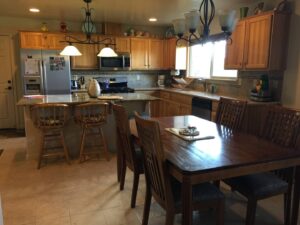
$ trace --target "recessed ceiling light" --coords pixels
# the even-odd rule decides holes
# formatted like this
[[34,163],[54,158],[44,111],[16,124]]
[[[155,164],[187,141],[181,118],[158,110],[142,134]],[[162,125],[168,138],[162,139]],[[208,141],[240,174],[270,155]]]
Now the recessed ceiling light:
[[37,13],[41,11],[37,8],[30,8],[29,11],[35,13]]
[[152,17],[154,18],[149,18],[149,21],[152,22],[156,22],[157,20],[157,18],[156,18]]

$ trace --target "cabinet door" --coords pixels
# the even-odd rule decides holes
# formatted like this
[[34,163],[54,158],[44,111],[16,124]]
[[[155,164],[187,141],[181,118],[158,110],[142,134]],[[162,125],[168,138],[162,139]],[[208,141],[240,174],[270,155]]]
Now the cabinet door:
[[63,50],[63,48],[68,44],[64,42],[60,42],[65,40],[65,35],[63,34],[45,34],[43,37],[44,44],[43,42],[43,44],[44,48],[52,50]]
[[178,41],[174,38],[166,40],[165,39],[164,46],[164,68],[167,69],[175,69],[176,57],[176,41]]
[[163,69],[164,65],[164,42],[163,40],[155,39],[150,39],[149,42],[149,48],[148,65],[149,69]]
[[20,44],[21,48],[28,49],[42,49],[43,47],[43,35],[42,33],[28,32],[21,32],[20,35]]
[[242,69],[243,67],[243,62],[245,43],[245,30],[246,26],[245,25],[245,21],[240,21],[237,25],[231,37],[231,40],[228,40],[226,50],[225,63],[224,68],[227,69]]
[[165,111],[166,109],[166,116],[175,116],[180,115],[180,104],[176,103],[177,102],[167,101],[165,107],[166,107]]
[[179,115],[191,115],[192,111],[192,106],[190,105],[180,104],[179,113]]
[[130,52],[130,38],[124,38],[118,37],[115,39],[116,43],[115,50],[118,52]]
[[270,40],[271,33],[272,19],[273,15],[262,15],[264,16],[253,17],[246,21],[246,25],[245,52],[245,56],[244,63],[245,61],[244,69],[268,69],[269,56]]
[[[71,68],[74,69],[82,70],[87,69],[98,69],[98,59],[97,55],[99,51],[98,47],[97,45],[79,44],[74,44],[82,54],[82,56],[72,56],[71,59]],[[79,39],[84,40],[86,39],[85,35],[81,35],[76,37]],[[93,37],[91,37],[95,40],[97,40],[97,37],[95,36]]]
[[148,69],[148,39],[136,38],[132,38],[131,41],[131,53],[132,69],[140,69],[145,70],[143,69]]

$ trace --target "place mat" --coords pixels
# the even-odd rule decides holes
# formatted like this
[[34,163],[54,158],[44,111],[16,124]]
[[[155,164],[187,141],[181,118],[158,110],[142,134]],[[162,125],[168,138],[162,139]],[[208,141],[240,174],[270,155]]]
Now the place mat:
[[202,140],[213,139],[216,137],[212,136],[207,136],[207,135],[205,136],[201,135],[201,131],[199,135],[195,136],[187,136],[179,134],[179,131],[183,129],[186,129],[184,128],[165,128],[165,130],[183,139],[183,140],[190,141]]
[[97,98],[101,100],[120,100],[124,98],[121,96],[98,96]]

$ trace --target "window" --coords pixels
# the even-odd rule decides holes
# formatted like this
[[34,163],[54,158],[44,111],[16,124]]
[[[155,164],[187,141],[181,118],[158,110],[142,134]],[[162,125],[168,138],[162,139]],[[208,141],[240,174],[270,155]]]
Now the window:
[[237,70],[225,70],[224,65],[226,46],[226,41],[225,41],[213,42],[215,43],[209,42],[203,45],[196,45],[189,47],[188,75],[191,77],[203,78],[207,79],[214,78],[237,78]]

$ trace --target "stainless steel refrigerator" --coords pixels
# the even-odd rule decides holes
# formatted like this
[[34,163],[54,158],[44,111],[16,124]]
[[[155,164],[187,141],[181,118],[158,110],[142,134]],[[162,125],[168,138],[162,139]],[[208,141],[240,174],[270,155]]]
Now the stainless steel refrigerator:
[[23,82],[23,90],[24,95],[29,95],[42,94],[46,95],[61,94],[71,94],[71,82],[70,59],[68,56],[60,56],[59,53],[61,51],[51,50],[27,50],[21,49],[21,74]]

